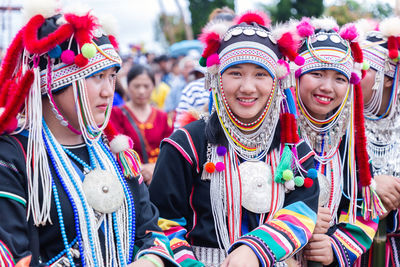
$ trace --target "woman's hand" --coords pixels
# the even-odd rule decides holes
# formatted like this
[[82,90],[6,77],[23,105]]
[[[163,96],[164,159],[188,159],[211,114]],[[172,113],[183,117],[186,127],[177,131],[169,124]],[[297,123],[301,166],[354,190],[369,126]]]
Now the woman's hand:
[[379,175],[374,177],[374,179],[376,183],[376,191],[382,201],[383,204],[387,210],[389,213],[389,211],[398,209],[400,206],[400,178],[395,177],[386,175]]
[[148,185],[151,183],[152,178],[155,166],[155,163],[146,163],[148,164],[143,164],[141,167],[141,173],[143,177],[145,183]]
[[160,267],[161,266],[164,267],[164,264],[162,259],[158,256],[154,254],[146,254],[145,257],[142,257],[140,258],[136,261],[128,265],[128,267],[156,267],[156,263],[155,265],[151,260],[145,258],[152,258],[153,260],[158,262]]
[[317,220],[315,228],[313,233],[316,234],[325,234],[328,230],[330,226],[331,216],[329,208],[323,207],[319,207],[318,209]]
[[325,234],[313,234],[313,235],[309,242],[305,247],[303,253],[305,259],[309,261],[313,261],[322,263],[323,265],[327,265],[331,264],[334,260],[334,256],[333,251],[331,245],[331,241],[329,236]]
[[237,248],[231,253],[229,254],[220,267],[258,267],[260,263],[257,256],[256,255],[250,247],[245,245],[242,245]]

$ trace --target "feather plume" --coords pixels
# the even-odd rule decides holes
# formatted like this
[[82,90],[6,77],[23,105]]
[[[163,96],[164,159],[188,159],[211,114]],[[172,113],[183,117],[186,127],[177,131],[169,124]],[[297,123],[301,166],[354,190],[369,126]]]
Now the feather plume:
[[233,22],[232,21],[218,20],[213,20],[206,24],[206,25],[202,30],[202,34],[200,34],[199,38],[201,38],[200,36],[203,34],[207,35],[205,34],[212,32],[216,33],[220,36],[220,40],[222,37],[228,30],[233,24]]
[[332,30],[337,30],[339,27],[335,19],[331,17],[325,17],[321,18],[315,18],[311,20],[312,27],[313,25],[315,29],[321,29],[327,31],[334,29]]
[[300,36],[304,38],[305,37],[311,36],[314,32],[315,29],[311,23],[310,19],[306,17],[303,17],[299,24],[297,26],[297,31],[299,35]]
[[270,22],[271,22],[269,18],[265,13],[258,11],[249,11],[245,13],[237,18],[237,24],[245,23],[247,24],[251,24],[254,22],[260,25],[268,27],[270,26]]
[[399,28],[400,22],[400,18],[398,17],[390,17],[392,18],[387,18],[383,20],[382,21],[379,25],[379,29],[382,34],[387,37],[392,36],[399,37],[400,35],[400,26]]
[[342,38],[349,41],[356,41],[359,36],[358,30],[355,24],[353,23],[349,23],[347,24],[346,24],[341,28],[339,33]]
[[22,11],[22,15],[23,15],[22,19],[24,24],[31,18],[37,15],[41,15],[45,18],[48,18],[52,16],[57,14],[57,11],[59,7],[57,1],[53,0],[36,0],[34,1],[24,1],[24,5]]

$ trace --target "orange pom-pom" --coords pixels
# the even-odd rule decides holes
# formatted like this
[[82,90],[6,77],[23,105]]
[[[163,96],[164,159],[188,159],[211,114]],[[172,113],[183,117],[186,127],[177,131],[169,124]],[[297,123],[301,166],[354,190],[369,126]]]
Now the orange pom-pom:
[[204,167],[206,172],[211,173],[213,173],[214,172],[216,168],[214,163],[213,162],[210,162],[206,163]]

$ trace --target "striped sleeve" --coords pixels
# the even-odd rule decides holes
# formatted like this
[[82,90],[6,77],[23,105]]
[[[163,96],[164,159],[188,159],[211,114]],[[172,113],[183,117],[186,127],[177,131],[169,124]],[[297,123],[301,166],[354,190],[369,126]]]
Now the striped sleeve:
[[[281,261],[293,255],[303,248],[311,237],[314,230],[317,218],[319,185],[316,179],[310,188],[299,187],[285,195],[285,201],[282,209],[277,212],[271,220],[238,239],[229,249],[229,253],[242,244],[247,245],[255,252],[262,266],[273,266],[277,261]],[[298,159],[302,161],[302,167],[306,170],[314,167],[314,158],[308,145],[304,142],[300,141],[296,148],[297,148]]]
[[339,267],[348,266],[353,266],[356,260],[369,249],[371,245],[378,226],[379,218],[367,220],[364,220],[362,215],[358,213],[354,224],[349,223],[349,221],[347,213],[342,211],[339,218],[339,223],[337,228],[330,237],[333,251],[336,257]]
[[398,209],[394,211],[391,211],[387,217],[386,222],[387,220],[387,232],[390,233],[396,233],[400,232],[400,209]]
[[15,265],[13,257],[10,251],[6,245],[0,240],[0,266],[9,267],[14,267]]
[[186,222],[185,218],[175,219],[167,219],[159,218],[159,227],[163,230],[165,235],[169,238],[170,246],[173,252],[176,263],[177,262],[182,266],[205,266],[201,262],[197,261],[195,257],[192,249],[188,242],[186,241],[185,236],[187,232],[186,227]]

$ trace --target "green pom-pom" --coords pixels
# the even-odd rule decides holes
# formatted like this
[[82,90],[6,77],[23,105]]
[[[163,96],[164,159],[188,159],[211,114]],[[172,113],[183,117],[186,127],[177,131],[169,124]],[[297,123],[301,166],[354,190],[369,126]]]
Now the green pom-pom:
[[370,64],[366,61],[363,61],[362,70],[368,70],[370,68]]
[[287,181],[292,180],[294,176],[293,172],[291,171],[293,170],[288,169],[282,172],[284,173],[282,175],[284,180]]
[[394,58],[393,61],[393,62],[397,63],[399,60],[399,56],[398,58]]
[[206,58],[202,57],[201,57],[199,61],[200,66],[205,67],[206,67]]
[[297,187],[299,187],[303,186],[304,182],[304,178],[300,176],[296,176],[294,179],[294,182]]
[[85,58],[89,59],[95,56],[96,52],[97,51],[95,46],[93,44],[89,43],[85,43],[82,47],[81,50],[82,54]]

